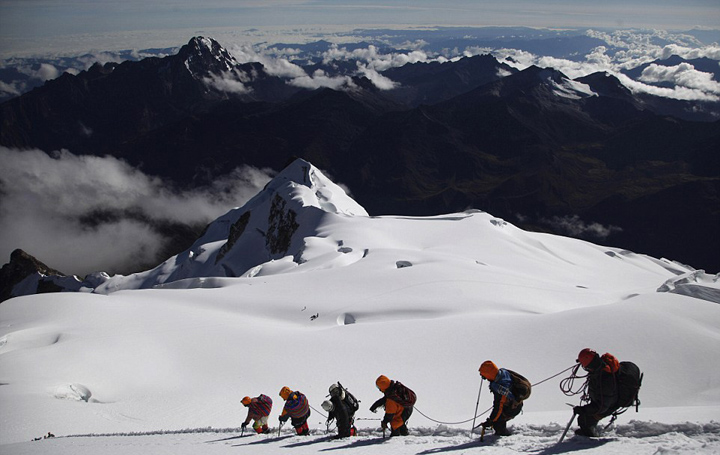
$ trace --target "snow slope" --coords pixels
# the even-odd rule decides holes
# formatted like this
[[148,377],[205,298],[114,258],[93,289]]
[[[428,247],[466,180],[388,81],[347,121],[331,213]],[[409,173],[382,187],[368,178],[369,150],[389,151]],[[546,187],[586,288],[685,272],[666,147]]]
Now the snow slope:
[[[0,453],[225,453],[243,446],[253,453],[276,453],[287,447],[300,454],[339,450],[351,453],[482,453],[491,448],[499,452],[558,453],[580,449],[592,453],[719,453],[720,375],[720,315],[718,278],[670,261],[563,237],[527,232],[480,210],[432,217],[370,217],[347,194],[308,163],[299,161],[278,176],[254,200],[216,220],[190,250],[141,275],[111,278],[95,293],[44,294],[10,299],[0,306]],[[636,362],[645,373],[640,413],[627,412],[600,441],[572,438],[560,449],[552,447],[570,416],[568,405],[578,399],[565,397],[557,386],[568,372],[536,386],[523,414],[510,423],[518,432],[507,440],[488,435],[486,444],[468,437],[480,385],[478,365],[487,358],[519,372],[536,384],[572,366],[579,350],[586,346]],[[309,438],[254,436],[240,440],[206,442],[232,436],[247,413],[240,403],[242,396],[265,393],[276,401],[270,423],[276,423],[282,404],[277,392],[285,385],[307,394],[314,409],[310,422],[315,434]],[[376,430],[380,416],[367,410],[379,395],[373,383],[380,373],[402,381],[418,393],[416,411],[409,423],[413,436],[383,442]],[[330,384],[339,380],[362,401],[357,422],[362,434],[353,441],[323,441],[325,427],[320,406]],[[277,217],[298,224],[280,253],[266,240]],[[50,431],[57,436],[115,434],[110,436],[60,438],[27,442]],[[244,230],[230,242],[231,227],[250,211]],[[480,397],[479,414],[492,404],[486,387]],[[215,260],[226,243],[233,243],[220,260]]]

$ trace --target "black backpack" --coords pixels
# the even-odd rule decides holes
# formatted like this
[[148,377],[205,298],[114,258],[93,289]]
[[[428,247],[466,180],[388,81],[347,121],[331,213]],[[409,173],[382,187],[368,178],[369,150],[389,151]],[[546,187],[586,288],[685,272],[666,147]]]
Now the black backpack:
[[410,389],[399,382],[395,380],[395,385],[394,390],[392,394],[389,398],[396,402],[400,405],[404,407],[411,407],[415,405],[416,399],[416,394]]
[[347,406],[355,412],[358,411],[359,407],[359,402],[349,391],[345,390],[345,397],[344,401]]
[[511,377],[511,392],[514,396],[516,401],[519,402],[526,400],[530,396],[532,387],[530,382],[523,376],[511,370],[507,370]]
[[619,369],[616,375],[618,390],[618,408],[626,408],[634,406],[637,408],[640,404],[638,395],[642,382],[643,374],[634,362],[624,361],[619,363]]
[[357,400],[355,396],[350,393],[347,389],[338,382],[338,386],[341,388],[344,393],[345,397],[342,401],[354,412],[359,411],[359,400]]

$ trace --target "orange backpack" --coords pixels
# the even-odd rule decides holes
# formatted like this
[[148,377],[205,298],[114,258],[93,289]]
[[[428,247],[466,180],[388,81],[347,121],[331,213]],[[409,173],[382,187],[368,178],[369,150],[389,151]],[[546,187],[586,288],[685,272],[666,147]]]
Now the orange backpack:
[[601,356],[601,358],[605,364],[604,368],[603,366],[604,371],[614,374],[618,372],[620,368],[620,363],[617,358],[613,355],[609,353],[606,353]]

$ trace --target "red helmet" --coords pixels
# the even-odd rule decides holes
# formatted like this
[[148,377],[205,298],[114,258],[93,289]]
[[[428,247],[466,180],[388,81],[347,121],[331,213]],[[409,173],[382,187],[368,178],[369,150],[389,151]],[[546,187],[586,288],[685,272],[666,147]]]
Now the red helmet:
[[492,361],[488,360],[481,364],[479,371],[482,377],[491,381],[495,380],[499,371],[499,368]]
[[597,352],[589,348],[584,348],[578,355],[577,362],[581,364],[583,368],[587,368],[594,359],[598,357]]

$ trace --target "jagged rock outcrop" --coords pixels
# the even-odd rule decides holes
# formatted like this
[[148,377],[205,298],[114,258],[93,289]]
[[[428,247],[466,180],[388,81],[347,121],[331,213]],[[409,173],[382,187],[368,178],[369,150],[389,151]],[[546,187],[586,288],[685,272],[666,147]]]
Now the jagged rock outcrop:
[[71,291],[78,291],[82,286],[82,282],[73,276],[68,276],[61,272],[49,267],[21,249],[16,249],[11,253],[10,262],[4,265],[0,271],[0,302],[16,296],[40,293]]

